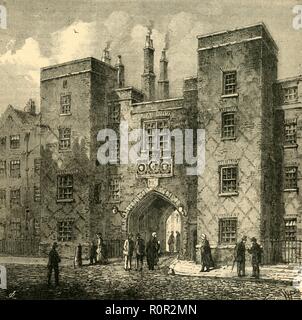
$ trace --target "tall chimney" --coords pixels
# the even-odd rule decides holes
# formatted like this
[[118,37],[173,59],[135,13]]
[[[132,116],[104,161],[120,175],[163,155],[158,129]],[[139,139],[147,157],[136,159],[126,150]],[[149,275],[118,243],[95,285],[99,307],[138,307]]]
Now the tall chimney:
[[106,62],[104,63],[110,64],[111,62],[110,53],[108,49],[108,47],[106,47],[103,51],[103,53],[101,61]]
[[150,29],[148,33],[146,36],[146,40],[144,50],[144,72],[142,76],[142,90],[145,95],[145,99],[148,100],[154,100],[155,98],[155,79],[156,77],[154,73],[154,53],[155,49],[153,47],[153,41],[151,38],[151,33]]
[[159,99],[168,99],[169,97],[169,89],[168,70],[168,61],[166,57],[166,51],[167,50],[163,49],[160,61],[160,74],[158,84],[158,93]]
[[118,88],[123,88],[125,85],[125,68],[123,63],[122,62],[121,55],[118,55],[118,57],[117,62],[115,67],[116,67],[118,71],[117,74],[117,78]]

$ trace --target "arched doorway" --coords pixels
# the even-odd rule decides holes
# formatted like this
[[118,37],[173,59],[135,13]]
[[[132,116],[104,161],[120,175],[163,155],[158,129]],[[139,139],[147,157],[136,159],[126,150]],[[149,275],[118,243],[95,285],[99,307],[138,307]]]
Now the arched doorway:
[[167,242],[172,229],[174,232],[179,231],[182,236],[183,224],[183,219],[181,214],[175,204],[174,204],[159,193],[155,192],[149,192],[132,208],[127,217],[127,231],[135,235],[139,233],[145,241],[149,240],[153,232],[156,232],[161,245],[161,251],[164,252],[168,251]]

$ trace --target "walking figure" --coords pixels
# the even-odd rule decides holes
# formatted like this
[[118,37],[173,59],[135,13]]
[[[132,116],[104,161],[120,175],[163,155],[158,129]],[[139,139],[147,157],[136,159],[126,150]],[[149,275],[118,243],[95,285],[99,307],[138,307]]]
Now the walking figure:
[[145,253],[145,245],[144,241],[141,237],[139,233],[138,232],[135,244],[136,262],[136,270],[142,271],[143,267],[143,261]]
[[82,267],[82,247],[80,243],[76,248],[74,262],[74,266],[77,267]]
[[245,244],[247,240],[247,236],[243,236],[240,242],[236,245],[234,257],[234,265],[236,261],[237,263],[237,271],[238,277],[242,277],[245,276],[245,250],[246,252]]
[[129,270],[130,272],[132,265],[132,258],[134,250],[134,242],[132,239],[132,233],[129,233],[127,238],[124,243],[123,251],[124,257],[124,267],[125,271]]
[[174,233],[172,230],[171,233],[169,237],[168,242],[169,250],[170,254],[173,254],[174,252],[174,246],[175,240]]
[[200,271],[201,272],[207,272],[209,271],[211,266],[213,266],[213,261],[211,253],[211,249],[209,243],[205,234],[202,234],[201,236],[202,240],[201,251],[201,261],[202,267]]
[[54,269],[55,285],[56,286],[60,285],[59,284],[59,264],[61,261],[60,257],[56,249],[58,245],[56,244],[58,243],[54,242],[52,248],[49,253],[48,266],[47,264],[48,272],[48,285],[52,284],[51,283],[51,278],[52,272]]
[[90,265],[92,265],[96,263],[97,261],[97,247],[94,242],[93,240],[90,244],[89,251],[89,255]]
[[180,235],[179,231],[176,231],[176,252],[179,253],[180,251]]
[[253,272],[252,277],[254,277],[258,279],[260,275],[260,268],[259,266],[261,262],[262,252],[263,251],[261,247],[257,242],[257,240],[254,236],[252,239],[251,237],[252,245],[250,249],[248,249],[248,251],[252,256],[252,264]]

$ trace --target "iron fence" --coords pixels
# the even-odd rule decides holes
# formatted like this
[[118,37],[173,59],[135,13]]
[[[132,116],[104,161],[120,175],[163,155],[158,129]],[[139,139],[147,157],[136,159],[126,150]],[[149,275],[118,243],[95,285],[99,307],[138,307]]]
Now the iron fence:
[[262,244],[264,250],[263,255],[263,264],[286,263],[302,263],[302,240],[294,240],[290,241],[286,240],[266,240]]
[[104,240],[104,244],[107,258],[115,258],[122,257],[123,253],[123,247],[124,241],[122,240]]

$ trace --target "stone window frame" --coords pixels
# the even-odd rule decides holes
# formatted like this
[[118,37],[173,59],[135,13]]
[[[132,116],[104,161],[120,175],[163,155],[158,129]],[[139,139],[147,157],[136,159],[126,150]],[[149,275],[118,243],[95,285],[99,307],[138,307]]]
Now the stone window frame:
[[111,176],[108,183],[109,201],[111,203],[119,203],[120,201],[120,197],[121,181],[121,177],[119,176]]
[[6,161],[7,160],[0,160],[0,178],[2,178],[6,177],[7,172]]
[[[219,166],[219,195],[222,196],[234,196],[239,194],[238,190],[239,172],[239,167],[237,163],[233,163],[231,164],[224,164]],[[224,188],[223,183],[228,181],[230,182],[235,181],[235,188],[234,188],[230,191],[225,191]],[[233,177],[234,172],[231,172],[231,176],[229,179],[228,177],[224,179],[224,170],[229,170],[227,169],[235,170],[235,177]]]
[[11,189],[10,192],[10,207],[19,206],[21,205],[21,189],[19,188],[15,188],[17,189]]
[[60,115],[71,115],[72,100],[71,93],[66,93],[62,94],[61,93],[60,100]]
[[59,151],[63,151],[70,150],[71,148],[71,128],[69,127],[61,127],[57,130],[59,131]]
[[284,123],[284,147],[286,148],[297,147],[297,118],[293,118],[295,119],[286,119]]
[[73,219],[62,219],[58,221],[57,222],[57,241],[62,242],[69,242],[73,240],[74,240],[74,228],[75,220]]
[[297,239],[297,218],[287,217],[285,218],[284,219],[284,235],[285,241],[296,241]]
[[238,88],[238,77],[237,70],[224,70],[222,76],[222,96],[233,96],[238,94],[237,90]]
[[57,202],[70,202],[74,201],[74,179],[72,174],[58,174],[57,177]]
[[113,101],[108,103],[108,124],[110,125],[119,124],[120,122],[121,110],[121,106],[119,102],[117,101]]
[[6,207],[7,205],[6,201],[7,201],[6,189],[0,189],[0,207]]
[[10,177],[16,178],[20,178],[21,176],[21,161],[19,159],[15,159],[10,161]]
[[298,166],[296,165],[289,165],[284,168],[284,191],[298,191]]
[[298,100],[298,85],[292,85],[294,86],[284,87],[283,90],[283,98],[284,104],[288,104],[290,103],[297,102]]
[[10,149],[19,149],[20,147],[20,134],[15,134],[17,135],[10,135]]
[[33,189],[34,193],[33,191],[34,195],[33,193],[34,198],[34,202],[41,202],[41,189],[39,185],[34,185]]
[[232,245],[236,244],[237,240],[238,230],[238,218],[234,217],[230,217],[226,218],[220,218],[218,222],[219,226],[218,242],[222,245]]
[[[223,111],[221,114],[221,139],[224,140],[235,140],[237,137],[237,126],[236,111]],[[229,116],[232,115],[233,117],[233,124],[225,124],[225,117]],[[232,128],[232,130],[233,134],[231,136],[226,134],[225,130],[226,126],[228,128]]]

